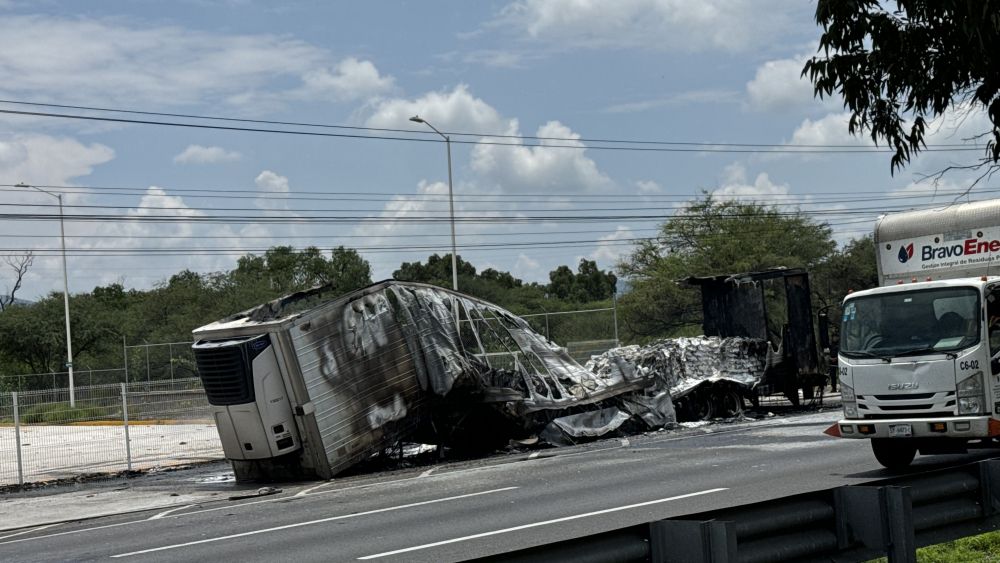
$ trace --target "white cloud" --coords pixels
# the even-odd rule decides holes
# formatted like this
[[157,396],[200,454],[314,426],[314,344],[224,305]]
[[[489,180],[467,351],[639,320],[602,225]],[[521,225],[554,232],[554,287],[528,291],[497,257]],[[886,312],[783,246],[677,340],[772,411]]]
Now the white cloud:
[[472,95],[466,85],[459,85],[449,92],[431,92],[415,99],[387,99],[379,102],[366,122],[366,126],[394,128],[407,124],[410,117],[418,114],[440,130],[479,133],[487,135],[472,149],[470,166],[476,177],[473,182],[485,189],[509,192],[539,192],[543,193],[613,190],[614,184],[586,154],[580,135],[558,121],[550,121],[537,129],[536,135],[542,137],[557,137],[559,141],[541,141],[538,146],[526,146],[519,139],[503,138],[489,138],[489,134],[520,136],[519,124],[516,119],[503,117],[497,110],[483,100]]
[[323,68],[308,71],[302,77],[304,85],[295,95],[305,99],[331,99],[339,101],[352,101],[371,97],[392,90],[394,83],[394,77],[381,75],[373,63],[350,57],[339,62],[333,69]]
[[453,60],[460,56],[463,63],[474,65],[479,65],[491,68],[500,69],[514,69],[521,68],[527,59],[536,58],[536,55],[514,51],[489,49],[460,52],[453,52],[440,56],[445,61]]
[[720,104],[735,103],[739,101],[740,95],[737,91],[718,89],[710,89],[706,90],[696,90],[678,93],[671,96],[613,105],[604,110],[610,113],[635,113],[663,107],[685,106],[695,104]]
[[848,127],[851,113],[847,112],[832,113],[815,120],[806,118],[792,134],[792,138],[789,144],[796,145],[827,145],[850,146],[869,146],[873,144],[867,135],[851,135]]
[[757,175],[752,182],[748,181],[747,171],[744,165],[737,162],[726,167],[723,171],[722,184],[720,188],[712,191],[713,198],[722,199],[739,199],[743,200],[754,199],[767,203],[769,198],[780,197],[776,203],[781,203],[787,200],[783,196],[787,196],[790,190],[788,184],[777,184],[772,181],[767,173],[762,172]]
[[590,259],[604,265],[613,266],[622,258],[631,252],[633,248],[633,244],[622,244],[622,242],[631,239],[636,238],[636,234],[631,228],[624,226],[617,226],[615,232],[600,237],[596,248],[590,255]]
[[634,48],[691,52],[717,50],[734,52],[755,46],[772,44],[778,36],[791,28],[790,9],[801,9],[780,0],[618,0],[611,2],[600,0],[520,0],[510,4],[503,9],[497,23],[512,27],[533,39],[575,48]]
[[[529,282],[536,281],[544,284],[549,282],[549,269],[542,265],[540,261],[524,253],[520,253],[509,269],[510,273],[517,278]],[[502,270],[507,268],[498,268]]]
[[190,145],[172,159],[175,163],[190,164],[209,164],[225,162],[232,162],[240,160],[242,156],[240,152],[227,150],[221,147],[215,146],[208,147],[199,145]]
[[173,26],[150,27],[130,26],[118,20],[73,19],[41,16],[11,16],[0,19],[0,74],[6,77],[0,91],[7,97],[66,100],[69,94],[73,102],[131,106],[142,104],[170,106],[218,101],[244,103],[259,101],[274,103],[289,99],[329,99],[332,92],[338,100],[351,100],[384,91],[393,79],[380,76],[372,63],[349,58],[338,61],[330,52],[299,40],[270,34],[242,35],[195,31]]
[[[595,162],[586,155],[579,135],[558,121],[551,121],[537,129],[536,136],[558,138],[563,140],[543,140],[538,146],[505,146],[490,144],[477,144],[473,149],[471,157],[471,167],[484,181],[495,185],[505,192],[526,192],[554,194],[561,192],[579,193],[608,191],[614,188],[612,180],[599,170]],[[519,135],[516,120],[511,120],[507,135]],[[504,142],[515,142],[507,138]]]
[[255,185],[260,193],[258,197],[254,199],[254,205],[263,210],[272,211],[287,211],[289,200],[285,197],[281,197],[290,193],[290,186],[288,178],[278,174],[269,170],[264,170],[254,179]]
[[[235,235],[230,226],[185,222],[160,223],[141,220],[146,217],[167,215],[192,218],[205,216],[205,211],[190,207],[181,196],[172,195],[165,189],[151,185],[142,196],[135,207],[126,211],[122,220],[109,222],[76,224],[68,237],[68,246],[109,251],[163,252],[158,257],[141,261],[156,262],[157,266],[167,268],[164,278],[185,269],[196,271],[216,271],[231,265],[235,257],[198,251],[232,243],[230,241],[221,243],[213,237]],[[87,263],[91,266],[102,266],[100,273],[90,280],[90,284],[106,284],[120,281],[122,276],[133,272],[128,265],[140,263],[135,257],[126,255],[122,257],[100,256],[73,258],[76,265]],[[78,235],[97,235],[96,238],[74,238]]]
[[664,190],[657,182],[650,180],[641,180],[636,182],[637,189],[640,195],[660,195]]
[[38,134],[21,134],[0,141],[0,177],[8,179],[8,183],[24,182],[29,184],[46,185],[66,185],[74,178],[90,174],[95,166],[108,162],[114,158],[116,152],[107,146],[97,143],[86,145],[74,139],[66,137],[55,137]]
[[[512,138],[485,137],[470,150],[469,173],[461,174],[455,186],[455,210],[458,217],[468,214],[486,218],[507,218],[524,216],[529,209],[558,209],[571,199],[569,195],[587,192],[607,193],[617,186],[587,155],[579,135],[562,123],[551,121],[537,128],[536,136],[561,138],[557,141],[542,141],[539,146],[527,146]],[[416,113],[425,118],[441,131],[482,132],[518,136],[520,132],[518,120],[505,117],[483,100],[472,95],[464,84],[450,91],[429,93],[415,99],[382,99],[374,108],[365,125],[376,127],[398,127]],[[418,183],[415,196],[394,196],[377,216],[381,220],[357,227],[354,234],[366,237],[368,245],[399,245],[411,235],[421,235],[415,241],[447,254],[450,244],[447,217],[447,183],[425,179]],[[516,235],[524,226],[481,222],[461,222],[457,224],[459,253],[467,259],[480,259],[482,254],[470,245],[501,240],[497,235]],[[436,250],[417,250],[406,253],[373,255],[371,264],[377,276],[390,273],[401,260],[423,259]],[[489,203],[489,210],[483,210],[484,202],[462,198],[468,195],[497,195],[506,193],[545,193],[526,204],[523,199]],[[524,279],[542,279],[544,273],[525,256],[512,265],[515,274]],[[440,217],[441,221],[429,224],[408,222],[414,217]],[[537,226],[557,232],[551,224]],[[484,142],[507,143],[515,146],[500,146]]]
[[286,194],[290,192],[290,188],[288,178],[280,175],[269,170],[264,170],[255,179],[255,184],[258,189],[266,193],[277,193]]
[[[929,144],[957,144],[965,142],[972,137],[989,131],[992,127],[988,117],[981,107],[966,103],[948,110],[942,115],[927,122],[925,141]],[[873,144],[867,131],[858,136],[849,133],[850,112],[835,112],[815,120],[805,119],[792,134],[791,144],[810,144],[871,146]]]
[[442,131],[456,131],[487,134],[495,134],[508,128],[509,123],[491,106],[481,99],[473,96],[466,85],[460,84],[449,92],[431,92],[412,100],[398,98],[383,100],[377,103],[372,114],[366,121],[366,126],[385,128],[415,127],[419,126],[407,120],[417,114]]
[[[813,95],[813,87],[809,79],[800,75],[808,57],[803,56],[769,61],[758,67],[754,78],[745,85],[750,107],[756,110],[780,111],[798,110],[805,106],[821,104]],[[836,103],[833,99],[827,98],[824,105],[831,106]]]

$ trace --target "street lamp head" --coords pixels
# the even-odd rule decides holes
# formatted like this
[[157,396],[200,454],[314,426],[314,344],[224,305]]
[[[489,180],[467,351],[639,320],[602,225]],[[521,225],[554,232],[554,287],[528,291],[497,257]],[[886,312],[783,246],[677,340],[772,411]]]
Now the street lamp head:
[[417,114],[409,119],[410,121],[418,123],[425,123],[425,119],[420,118]]

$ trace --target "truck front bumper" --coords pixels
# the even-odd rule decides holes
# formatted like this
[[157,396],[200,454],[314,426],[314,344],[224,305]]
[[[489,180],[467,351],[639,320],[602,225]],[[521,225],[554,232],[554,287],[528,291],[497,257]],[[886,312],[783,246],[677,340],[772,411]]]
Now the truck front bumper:
[[842,419],[828,428],[825,433],[835,437],[864,439],[877,438],[963,438],[971,439],[986,438],[1000,435],[1000,422],[989,416],[958,416],[942,418],[916,418],[871,420],[857,419]]

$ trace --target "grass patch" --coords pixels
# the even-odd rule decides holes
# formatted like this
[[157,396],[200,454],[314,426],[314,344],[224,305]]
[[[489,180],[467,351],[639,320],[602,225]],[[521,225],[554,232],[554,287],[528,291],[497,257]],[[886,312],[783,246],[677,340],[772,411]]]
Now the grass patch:
[[[917,562],[922,563],[966,563],[971,562],[1000,563],[1000,531],[994,531],[983,534],[959,539],[954,541],[925,547],[917,550]],[[885,557],[872,561],[880,563],[887,562]]]
[[120,417],[120,409],[104,407],[84,406],[70,407],[68,403],[51,403],[32,406],[24,409],[20,414],[21,421],[26,424],[35,424],[44,423],[48,424],[72,422]]

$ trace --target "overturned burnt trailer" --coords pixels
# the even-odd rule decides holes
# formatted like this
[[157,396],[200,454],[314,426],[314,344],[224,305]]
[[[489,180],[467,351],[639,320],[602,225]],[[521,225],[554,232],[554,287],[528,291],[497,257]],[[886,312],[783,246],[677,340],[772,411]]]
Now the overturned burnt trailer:
[[825,369],[820,364],[813,322],[809,276],[804,269],[775,268],[767,271],[704,277],[691,277],[684,281],[701,289],[704,335],[723,338],[738,337],[753,339],[767,344],[765,372],[756,388],[756,395],[783,394],[794,404],[799,404],[799,389],[805,399],[813,399],[817,387],[821,389],[826,380]]
[[328,287],[321,287],[287,296],[194,330],[194,355],[226,454],[240,480],[314,476],[328,478],[402,441],[490,448],[509,439],[541,433],[554,443],[610,433],[630,421],[652,427],[674,421],[669,395],[657,386],[654,377],[626,368],[602,376],[588,371],[510,312],[487,302],[435,286],[389,280],[343,295],[331,295]]

